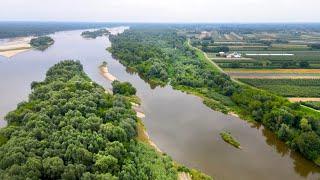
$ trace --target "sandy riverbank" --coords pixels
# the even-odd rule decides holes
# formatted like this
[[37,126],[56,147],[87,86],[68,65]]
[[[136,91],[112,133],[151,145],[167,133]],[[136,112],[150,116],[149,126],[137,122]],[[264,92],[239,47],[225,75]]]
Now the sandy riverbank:
[[110,33],[112,35],[117,35],[122,33],[126,30],[130,28],[127,26],[119,26],[121,27],[107,28],[107,29]]
[[103,65],[101,66],[100,67],[100,72],[102,75],[104,77],[109,80],[113,82],[114,81],[118,79],[110,73],[109,74],[108,67]]
[[17,38],[11,39],[7,41],[4,41],[0,43],[0,56],[5,56],[3,57],[9,58],[14,56],[20,53],[27,51],[31,49],[31,45],[29,44],[32,37],[20,37],[22,38]]

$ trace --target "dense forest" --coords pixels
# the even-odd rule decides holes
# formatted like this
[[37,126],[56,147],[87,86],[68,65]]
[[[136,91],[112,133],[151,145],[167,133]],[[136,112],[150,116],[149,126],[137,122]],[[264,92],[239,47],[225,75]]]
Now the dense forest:
[[265,91],[252,88],[238,83],[232,80],[229,76],[218,71],[217,67],[208,61],[200,50],[190,46],[184,34],[172,29],[148,28],[141,29],[137,28],[133,28],[118,36],[111,36],[112,46],[111,51],[115,57],[119,59],[121,63],[137,71],[144,78],[160,85],[163,85],[170,82],[173,87],[177,89],[193,93],[202,97],[205,104],[211,108],[226,113],[231,111],[236,112],[244,119],[260,122],[266,127],[273,131],[277,136],[293,149],[299,152],[305,157],[320,165],[320,112],[312,111],[296,103],[294,104],[289,102],[284,98]]
[[105,93],[105,89],[94,82],[84,73],[82,65],[75,61],[67,60],[57,64],[48,70],[44,81],[31,83],[32,92],[27,102],[23,102],[18,105],[17,109],[7,114],[6,118],[8,126],[0,130],[0,179],[109,179],[177,179],[177,169],[170,157],[158,153],[147,145],[136,140],[137,133],[136,129],[137,123],[136,113],[132,110],[130,102],[121,94],[135,94],[135,89],[127,83],[122,84],[118,82],[114,83],[117,87],[117,92],[113,95]]
[[54,40],[51,37],[47,36],[42,36],[35,38],[31,39],[30,44],[33,48],[37,49],[42,51],[46,49],[52,45],[54,44]]

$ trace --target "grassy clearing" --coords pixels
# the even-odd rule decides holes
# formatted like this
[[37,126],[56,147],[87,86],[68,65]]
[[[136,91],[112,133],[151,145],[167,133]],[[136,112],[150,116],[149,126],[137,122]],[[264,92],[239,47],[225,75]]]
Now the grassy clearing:
[[240,149],[241,147],[240,148],[240,143],[234,138],[231,136],[231,133],[223,131],[223,132],[220,133],[221,138],[226,142],[235,147]]

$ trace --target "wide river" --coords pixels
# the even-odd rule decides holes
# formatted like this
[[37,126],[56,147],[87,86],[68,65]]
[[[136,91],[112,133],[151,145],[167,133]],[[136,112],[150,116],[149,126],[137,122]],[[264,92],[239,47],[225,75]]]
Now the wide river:
[[[285,180],[304,179],[320,179],[320,169],[296,153],[291,151],[271,133],[261,126],[248,123],[238,118],[213,111],[202,104],[201,100],[197,97],[174,90],[169,86],[152,89],[148,83],[143,80],[136,74],[131,73],[115,59],[105,49],[111,45],[107,37],[103,37],[92,40],[83,39],[80,35],[82,31],[68,31],[52,34],[56,43],[44,52],[33,50],[19,54],[9,59],[0,56],[0,119],[1,126],[5,126],[4,115],[14,109],[19,102],[27,99],[30,92],[30,82],[35,81],[42,81],[48,68],[61,60],[70,59],[80,60],[86,72],[92,79],[105,87],[110,88],[110,82],[100,75],[98,67],[103,61],[107,61],[110,73],[122,81],[130,81],[137,89],[138,95],[142,101],[142,108],[146,115],[144,122],[151,139],[157,144],[160,149],[168,154],[176,161],[189,167],[196,168],[218,179],[228,180],[237,179],[281,179]],[[224,130],[230,131],[240,142],[243,149],[239,150],[226,143],[220,138],[219,133]]]

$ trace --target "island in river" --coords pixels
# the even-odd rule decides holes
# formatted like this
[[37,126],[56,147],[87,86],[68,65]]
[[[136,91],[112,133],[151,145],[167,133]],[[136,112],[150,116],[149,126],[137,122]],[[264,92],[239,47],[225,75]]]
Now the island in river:
[[54,44],[54,39],[50,38],[52,37],[46,36],[41,36],[39,37],[38,37],[31,39],[30,44],[32,47],[38,50],[44,51],[44,50],[48,48],[52,45]]

